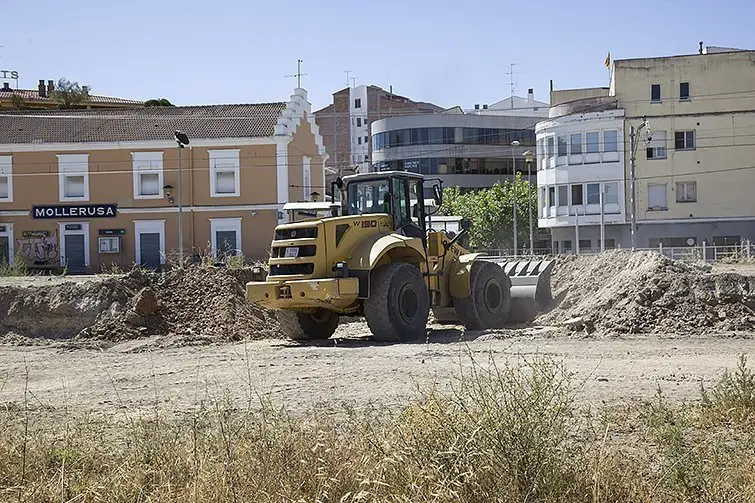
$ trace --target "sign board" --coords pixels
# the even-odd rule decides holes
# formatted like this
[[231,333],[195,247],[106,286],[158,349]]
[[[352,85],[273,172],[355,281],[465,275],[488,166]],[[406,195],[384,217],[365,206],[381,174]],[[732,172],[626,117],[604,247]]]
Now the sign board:
[[113,218],[117,216],[117,204],[82,204],[80,205],[46,205],[32,206],[32,217],[35,219],[51,219],[74,218]]
[[5,79],[6,78],[17,80],[19,77],[18,71],[12,70],[0,70],[0,76]]
[[103,254],[118,253],[120,252],[120,242],[121,238],[117,236],[110,236],[106,237],[98,237],[99,249],[99,253]]
[[0,226],[0,232],[6,232],[6,226]]
[[66,224],[65,226],[65,230],[82,230],[82,225],[80,224]]
[[44,230],[41,230],[37,231],[23,231],[21,235],[25,238],[30,238],[49,237],[50,234],[49,231]]
[[126,233],[126,229],[100,229],[99,231],[99,235],[109,236],[118,235],[125,235]]

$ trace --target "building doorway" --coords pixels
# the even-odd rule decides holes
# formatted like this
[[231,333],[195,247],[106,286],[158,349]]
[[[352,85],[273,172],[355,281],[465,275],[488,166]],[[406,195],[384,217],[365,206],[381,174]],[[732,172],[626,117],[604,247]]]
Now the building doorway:
[[154,270],[159,270],[165,261],[165,220],[152,220],[148,221],[134,221],[135,231],[135,248],[136,261],[139,266]]
[[0,264],[8,264],[12,265],[14,262],[13,243],[12,232],[12,226],[9,224],[0,224]]
[[89,223],[83,222],[81,223],[73,223],[59,224],[61,231],[61,265],[65,266],[68,273],[73,274],[84,274],[89,263]]

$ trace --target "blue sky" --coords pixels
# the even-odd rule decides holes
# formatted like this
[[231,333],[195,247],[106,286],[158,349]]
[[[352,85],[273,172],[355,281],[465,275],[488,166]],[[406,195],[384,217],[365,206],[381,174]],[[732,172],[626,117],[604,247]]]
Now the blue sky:
[[0,0],[0,69],[19,70],[21,87],[34,88],[38,79],[68,78],[93,87],[93,93],[144,99],[163,96],[178,104],[235,103],[286,100],[296,81],[284,76],[295,73],[297,59],[303,59],[303,84],[315,109],[327,105],[333,92],[346,86],[346,70],[350,70],[357,84],[375,84],[415,99],[434,102],[439,105],[471,107],[476,103],[492,103],[509,95],[509,64],[516,63],[517,95],[534,87],[536,99],[547,101],[550,78],[557,88],[608,85],[608,71],[603,65],[608,50],[614,59],[695,53],[699,41],[712,45],[755,49],[755,2],[744,0],[636,0],[629,2],[578,0],[515,2],[481,0],[476,2],[387,0],[377,2],[319,1],[167,1],[39,0],[21,1]]

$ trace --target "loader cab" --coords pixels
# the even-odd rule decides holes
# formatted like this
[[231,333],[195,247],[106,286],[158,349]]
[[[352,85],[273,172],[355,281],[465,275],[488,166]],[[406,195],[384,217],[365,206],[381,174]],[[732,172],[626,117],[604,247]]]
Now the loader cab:
[[[426,225],[426,212],[424,194],[425,189],[424,184],[425,180],[422,175],[409,172],[393,171],[352,175],[336,181],[336,185],[340,190],[342,196],[343,215],[388,214],[393,218],[394,229],[400,234],[425,240],[427,230]],[[439,190],[434,187],[434,192],[436,196],[436,205],[439,205]]]

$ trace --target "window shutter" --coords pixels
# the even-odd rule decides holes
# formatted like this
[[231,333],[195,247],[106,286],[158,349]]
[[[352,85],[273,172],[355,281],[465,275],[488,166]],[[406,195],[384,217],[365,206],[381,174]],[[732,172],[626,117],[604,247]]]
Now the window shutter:
[[85,191],[84,176],[66,176],[65,181],[65,197],[82,197],[85,195]]
[[216,171],[216,192],[221,193],[235,193],[235,175],[233,171]]
[[9,184],[8,177],[6,176],[0,176],[0,198],[8,198],[9,196]]
[[662,209],[667,207],[666,194],[666,184],[649,184],[648,187],[648,204],[649,208],[654,209]]

